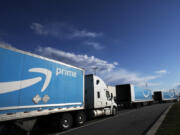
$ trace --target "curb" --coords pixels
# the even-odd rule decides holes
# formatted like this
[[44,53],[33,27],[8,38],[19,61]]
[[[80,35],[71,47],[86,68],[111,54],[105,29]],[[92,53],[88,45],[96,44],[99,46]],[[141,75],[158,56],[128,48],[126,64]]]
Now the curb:
[[165,118],[167,114],[172,106],[173,105],[175,104],[171,104],[166,110],[155,123],[148,131],[145,135],[155,135],[158,129]]

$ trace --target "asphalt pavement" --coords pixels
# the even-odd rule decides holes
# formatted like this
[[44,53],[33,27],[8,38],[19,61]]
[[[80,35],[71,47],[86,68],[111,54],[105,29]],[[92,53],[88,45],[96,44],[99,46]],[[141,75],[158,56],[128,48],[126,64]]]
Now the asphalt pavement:
[[163,104],[155,104],[150,106],[146,106],[141,108],[129,110],[124,112],[120,112],[117,116],[111,117],[85,125],[85,126],[73,129],[71,129],[68,131],[63,132],[59,133],[56,133],[56,135],[144,135],[148,130],[160,116],[167,108],[171,103],[167,103]]

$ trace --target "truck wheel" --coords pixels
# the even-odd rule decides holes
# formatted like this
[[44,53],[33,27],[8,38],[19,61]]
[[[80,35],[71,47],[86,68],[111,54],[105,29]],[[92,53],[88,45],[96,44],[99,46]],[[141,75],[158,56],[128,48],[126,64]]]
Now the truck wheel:
[[75,118],[75,124],[76,126],[80,126],[84,124],[86,120],[86,116],[84,112],[81,111],[81,112],[76,113]]
[[61,130],[66,130],[72,127],[73,119],[71,115],[72,114],[66,113],[64,114],[63,114],[60,120],[60,125],[59,125]]
[[6,126],[8,125],[0,125],[0,134],[7,134],[8,129],[7,128]]
[[112,110],[112,114],[114,117],[117,113],[117,110],[114,106]]

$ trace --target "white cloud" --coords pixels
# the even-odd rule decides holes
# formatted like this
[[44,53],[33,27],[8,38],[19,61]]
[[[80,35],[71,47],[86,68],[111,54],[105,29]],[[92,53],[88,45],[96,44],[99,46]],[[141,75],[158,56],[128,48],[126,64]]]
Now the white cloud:
[[117,65],[118,65],[118,62],[115,62],[112,64]]
[[0,41],[0,44],[1,46],[12,47],[12,45],[6,42],[2,41]]
[[73,34],[72,32],[72,37],[80,37],[80,38],[82,37],[86,37],[95,38],[99,36],[102,36],[102,33],[89,32],[86,30],[74,30]]
[[148,81],[148,87],[151,86],[156,86],[159,84],[157,83],[152,83],[151,81],[156,79],[161,76],[143,76],[137,73],[132,72],[128,71],[125,69],[119,68],[117,67],[118,63],[116,62],[110,63],[104,60],[91,56],[84,55],[71,53],[60,50],[55,49],[50,47],[38,47],[36,50],[37,53],[41,55],[55,59],[66,63],[80,67],[85,69],[86,70],[86,74],[93,73],[95,72],[95,68],[98,76],[102,77],[105,81],[107,83],[112,85],[126,83],[131,83],[140,86],[145,86],[145,85]]
[[50,36],[60,39],[64,39],[68,38],[66,39],[79,38],[95,38],[103,35],[102,34],[102,33],[91,32],[86,30],[87,29],[80,29],[76,28],[69,24],[63,23],[55,23],[43,24],[45,25],[35,22],[31,24],[30,27],[33,31],[35,31],[36,34],[46,36]]
[[178,88],[180,91],[180,81],[179,83],[175,83],[171,86],[174,88]]
[[155,83],[149,82],[148,81],[147,86],[159,86],[163,83]]
[[83,43],[88,46],[90,46],[97,50],[100,50],[104,48],[100,43],[94,42],[88,42],[90,41]]
[[122,69],[116,69],[106,74],[105,72],[103,75],[102,75],[104,79],[107,83],[114,84],[112,85],[118,84],[131,83],[139,86],[143,86],[143,88],[146,84],[147,82],[148,86],[153,86],[156,84],[148,81],[150,81],[158,78],[158,76],[143,76],[137,73],[131,72],[121,68]]
[[63,50],[58,50],[50,47],[46,47],[44,48],[42,47],[38,47],[35,51],[41,55],[55,59],[59,60],[66,63],[80,67],[85,69],[89,71],[89,72],[93,72],[94,68],[97,67],[100,72],[109,71],[113,70],[115,68],[115,64],[111,63],[107,63],[109,62],[93,57],[95,56],[90,56],[78,54],[71,53],[62,51]]
[[38,23],[32,23],[30,27],[30,28],[36,32],[37,34],[42,35],[48,35],[48,31],[46,30],[45,29],[43,25]]
[[161,74],[166,74],[167,72],[167,70],[163,70],[165,69],[157,71],[154,73]]
[[177,95],[180,95],[180,82],[178,83],[174,83],[172,86],[172,88],[174,88]]

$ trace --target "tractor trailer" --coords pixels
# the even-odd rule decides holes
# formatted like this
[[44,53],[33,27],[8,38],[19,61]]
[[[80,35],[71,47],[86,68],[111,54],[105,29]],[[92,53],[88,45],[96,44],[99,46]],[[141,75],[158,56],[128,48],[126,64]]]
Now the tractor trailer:
[[153,101],[152,94],[151,90],[138,87],[137,87],[132,84],[123,84],[121,85],[116,85],[116,102],[118,106],[119,107],[123,107],[127,108],[132,107],[137,107],[147,104],[151,104]]
[[154,102],[159,102],[159,103],[171,101],[177,101],[177,96],[174,89],[170,89],[172,90],[164,90],[158,91],[154,91],[154,97],[153,95],[154,99]]
[[[95,117],[99,116],[116,114],[117,106],[106,85],[102,79],[94,75],[85,75],[85,71],[83,69],[58,61],[20,50],[14,48],[0,45],[0,63],[1,61],[0,70],[0,126],[4,125],[4,122],[12,122],[26,130],[31,130],[34,125],[41,116],[45,117],[45,122],[56,127],[64,130],[70,128],[74,124],[81,125],[85,122],[87,118],[91,117]],[[44,116],[48,116],[47,118]]]

